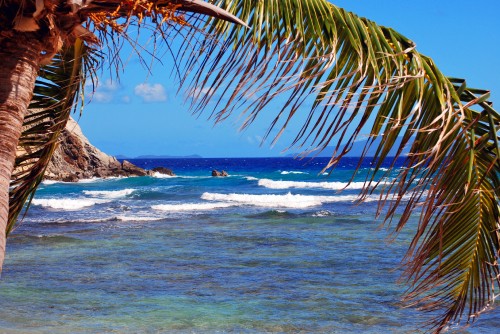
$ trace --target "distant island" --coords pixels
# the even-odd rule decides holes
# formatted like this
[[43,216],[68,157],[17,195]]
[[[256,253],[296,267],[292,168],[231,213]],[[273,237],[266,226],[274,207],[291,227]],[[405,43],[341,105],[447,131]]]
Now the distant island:
[[[365,139],[354,142],[353,146],[352,146],[350,151],[344,157],[358,157],[362,156],[365,146],[369,139]],[[328,146],[322,151],[318,155],[314,155],[318,152],[313,152],[308,156],[325,157],[331,157],[333,152],[335,148],[334,146]],[[367,157],[372,157],[375,155],[376,149],[380,144],[382,140],[380,136],[374,140],[372,145],[365,155]],[[393,147],[389,152],[388,156],[395,156],[397,152],[397,148]],[[409,152],[409,146],[407,145],[403,150],[401,156],[406,156]],[[301,154],[300,152],[292,154],[288,154],[287,157],[294,157]]]
[[202,156],[195,154],[191,155],[183,156],[161,155],[142,155],[134,157],[131,157],[123,155],[116,155],[115,158],[119,160],[130,159],[178,159],[187,158],[185,159],[192,158],[203,158]]
[[[192,159],[203,158],[203,156],[196,154],[183,156],[165,155],[142,155],[134,157],[123,155],[115,155],[115,158],[121,161],[123,160],[146,159]],[[358,157],[362,156],[365,146],[369,139],[364,139],[355,142],[345,157]],[[312,157],[331,157],[335,147],[333,146],[328,146],[318,154],[317,152],[312,152],[307,156]],[[381,144],[382,138],[378,137],[374,141],[372,145],[365,156],[367,157],[371,157],[375,156],[376,148]],[[304,152],[297,151],[297,152],[277,156],[275,157],[291,158],[295,158]],[[398,148],[394,147],[389,152],[388,157],[395,156]],[[409,146],[406,146],[403,150],[401,156],[406,156],[409,152]],[[397,142],[401,140],[400,138]]]

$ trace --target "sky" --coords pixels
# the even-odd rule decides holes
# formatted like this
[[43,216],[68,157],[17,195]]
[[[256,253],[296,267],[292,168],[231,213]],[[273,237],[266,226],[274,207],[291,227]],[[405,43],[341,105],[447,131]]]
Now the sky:
[[[170,75],[172,61],[168,57],[154,63],[150,72],[130,50],[124,49],[121,55],[125,62],[125,71],[120,74],[120,80],[111,80],[108,71],[103,71],[99,78],[99,83],[95,93],[87,104],[80,118],[76,117],[84,133],[93,144],[108,154],[132,157],[143,155],[158,155],[181,156],[196,154],[206,157],[265,157],[286,154],[294,151],[285,151],[299,128],[291,126],[274,146],[262,141],[271,118],[261,117],[249,128],[244,131],[239,131],[241,123],[234,118],[214,126],[214,121],[207,120],[209,111],[197,117],[193,116],[185,99],[186,92],[178,92],[178,80]],[[338,0],[331,3],[370,19],[381,25],[391,27],[415,42],[418,51],[432,58],[443,73],[452,77],[466,78],[470,87],[492,90],[492,100],[496,109],[500,111],[500,63],[497,58],[500,53],[500,0],[477,0],[473,2],[462,0],[432,1],[428,0],[410,1]]]

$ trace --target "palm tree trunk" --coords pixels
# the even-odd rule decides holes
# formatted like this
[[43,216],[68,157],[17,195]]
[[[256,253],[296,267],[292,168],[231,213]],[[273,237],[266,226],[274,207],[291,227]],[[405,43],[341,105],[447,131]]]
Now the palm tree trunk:
[[9,213],[9,188],[11,176],[15,161],[17,144],[22,131],[23,122],[32,94],[39,67],[39,61],[42,49],[41,43],[34,38],[30,38],[30,34],[17,33],[12,37],[0,37],[0,155],[0,274],[4,260],[6,241],[6,231]]

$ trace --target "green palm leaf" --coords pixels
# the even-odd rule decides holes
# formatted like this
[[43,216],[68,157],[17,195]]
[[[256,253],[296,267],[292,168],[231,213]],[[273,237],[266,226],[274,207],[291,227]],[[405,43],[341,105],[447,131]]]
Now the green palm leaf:
[[32,198],[38,185],[42,180],[46,168],[58,144],[58,137],[65,126],[70,114],[78,105],[79,97],[78,93],[82,90],[85,77],[93,71],[95,61],[82,41],[77,40],[74,45],[57,54],[52,63],[42,68],[36,83],[33,97],[23,124],[23,132],[19,141],[15,169],[11,177],[9,220],[7,228],[7,235],[11,232],[27,200]]
[[[210,4],[200,0],[177,0],[173,1],[163,0],[149,3],[145,1],[125,2],[118,0],[105,0],[84,4],[73,4],[78,10],[78,18],[74,18],[75,14],[55,11],[56,7],[52,5],[45,9],[45,3],[36,4],[42,6],[50,18],[50,29],[54,29],[52,17],[60,15],[66,20],[74,20],[71,31],[67,31],[66,43],[74,41],[72,45],[67,45],[57,54],[46,56],[51,63],[43,67],[36,82],[28,113],[23,124],[23,132],[19,140],[14,169],[11,178],[9,196],[9,214],[6,235],[11,232],[23,208],[27,210],[53,154],[58,144],[59,135],[65,127],[71,111],[77,107],[80,93],[83,97],[83,85],[87,76],[93,75],[99,66],[96,50],[83,43],[94,44],[99,42],[96,36],[78,23],[86,18],[93,21],[92,27],[100,32],[100,37],[111,45],[110,62],[120,65],[120,60],[115,58],[122,45],[116,41],[122,37],[136,45],[138,40],[129,39],[125,31],[129,24],[142,22],[143,18],[148,17],[155,20],[158,31],[162,32],[165,26],[171,28],[174,23],[184,23],[183,18],[176,18],[173,14],[176,10],[213,16],[219,19],[243,25],[246,25],[236,17]],[[47,18],[39,18],[40,23],[46,24]],[[24,205],[29,198],[28,205]]]
[[[363,133],[370,132],[365,154],[378,136],[383,138],[372,160],[375,167],[368,177],[363,196],[374,192],[382,161],[392,158],[393,166],[406,145],[411,149],[399,176],[382,192],[380,213],[385,204],[387,222],[393,220],[397,206],[405,206],[396,228],[398,232],[414,214],[420,214],[419,225],[406,257],[408,279],[412,287],[405,298],[411,304],[433,311],[444,310],[434,324],[436,331],[440,331],[452,321],[459,321],[465,312],[467,322],[472,321],[495,299],[494,287],[500,285],[498,259],[500,249],[499,222],[499,155],[498,135],[500,116],[490,105],[487,92],[468,88],[463,80],[448,78],[438,70],[430,58],[417,52],[414,43],[395,31],[345,11],[323,0],[226,1],[218,0],[213,3],[247,21],[251,29],[215,21],[200,21],[194,25],[193,33],[201,30],[220,39],[200,41],[199,48],[191,51],[186,43],[179,53],[185,75],[184,81],[194,99],[194,112],[200,112],[210,107],[216,123],[237,112],[245,116],[243,127],[249,126],[261,112],[276,114],[266,135],[276,140],[298,115],[306,112],[306,120],[292,144],[310,152],[321,150],[333,142],[335,149],[327,168],[333,167]],[[397,148],[397,157],[387,156],[393,146]],[[304,108],[305,101],[312,101],[312,107]],[[281,106],[271,104],[279,97]]]
[[[182,80],[194,99],[194,112],[200,112],[214,102],[212,117],[220,122],[236,111],[244,115],[243,127],[250,125],[261,112],[274,112],[275,117],[266,133],[275,139],[301,115],[298,122],[303,123],[292,145],[312,152],[324,149],[332,142],[335,148],[327,168],[333,167],[360,136],[367,132],[370,136],[367,146],[375,145],[375,137],[383,137],[372,160],[375,167],[369,175],[362,197],[372,193],[376,187],[381,163],[388,158],[394,163],[406,146],[410,147],[410,153],[397,178],[381,193],[381,208],[386,207],[386,220],[391,222],[399,205],[405,207],[395,230],[401,230],[413,214],[420,214],[419,225],[406,257],[408,279],[411,285],[407,298],[408,303],[433,311],[443,310],[435,324],[436,331],[441,331],[450,321],[459,321],[464,313],[470,322],[494,300],[494,286],[499,285],[500,270],[497,262],[499,251],[499,156],[498,131],[500,117],[488,101],[488,92],[469,89],[464,81],[448,78],[439,71],[430,58],[417,52],[412,42],[395,31],[345,11],[324,0],[304,0],[234,1],[214,0],[214,4],[237,16],[249,25],[251,29],[221,21],[189,17],[190,26],[183,33],[177,29],[170,29],[172,37],[154,23],[168,44],[170,37],[182,38],[177,64],[185,76]],[[26,124],[26,132],[21,143],[27,153],[16,162],[26,170],[13,178],[10,230],[24,200],[33,194],[67,116],[53,116],[46,109]],[[77,86],[59,83],[51,73],[38,87],[44,97],[54,97],[56,85],[76,93]],[[68,93],[65,97],[45,101],[63,109],[69,114],[75,96]],[[87,11],[100,12],[107,2],[92,2]],[[388,157],[391,147],[397,147],[397,157]],[[63,60],[58,67],[65,68],[69,61]],[[277,108],[272,103],[279,98],[281,106]],[[308,110],[302,106],[309,101],[312,105]],[[30,159],[42,157],[41,163]],[[114,43],[114,34],[107,36]]]
[[[66,44],[58,54],[47,53],[47,60],[52,62],[43,67],[36,82],[28,113],[23,124],[23,132],[19,140],[14,170],[11,176],[9,195],[9,214],[6,231],[6,236],[11,232],[23,208],[27,210],[53,154],[58,144],[59,135],[65,127],[71,111],[78,106],[79,94],[83,95],[83,84],[87,76],[93,75],[99,66],[96,50],[83,43],[96,44],[100,41],[92,32],[79,24],[88,19],[91,27],[99,32],[100,37],[111,45],[109,60],[118,66],[122,63],[116,57],[121,45],[117,40],[123,37],[136,46],[138,42],[128,37],[125,30],[133,23],[140,25],[144,18],[153,19],[159,32],[163,31],[165,27],[172,28],[174,24],[185,24],[182,18],[174,15],[176,11],[214,16],[221,20],[243,25],[246,25],[236,17],[202,0],[164,0],[152,2],[138,0],[130,2],[124,2],[120,0],[90,1],[88,4],[74,3],[71,12],[67,12],[70,6],[57,12],[57,6],[37,2],[37,11],[40,4],[40,16],[35,25],[48,25],[47,30],[54,29],[54,17],[58,17],[61,24],[66,22],[66,27],[57,27],[70,30],[65,32]],[[59,43],[64,41],[54,38]],[[24,205],[29,198],[28,205]],[[58,36],[58,32],[53,35]]]

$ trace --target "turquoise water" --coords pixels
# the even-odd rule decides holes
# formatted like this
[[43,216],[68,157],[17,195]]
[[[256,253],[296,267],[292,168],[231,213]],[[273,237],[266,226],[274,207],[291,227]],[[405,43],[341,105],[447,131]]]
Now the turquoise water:
[[[7,257],[0,285],[0,332],[4,333],[212,333],[237,332],[250,333],[273,332],[366,333],[415,333],[430,316],[409,308],[403,308],[398,301],[407,286],[398,282],[401,271],[398,267],[411,237],[411,227],[390,242],[391,234],[373,218],[377,204],[372,198],[361,204],[354,203],[362,175],[358,176],[351,188],[339,193],[336,188],[345,186],[355,162],[347,161],[328,178],[318,174],[326,161],[317,160],[309,164],[289,159],[191,159],[135,162],[148,168],[160,165],[172,168],[178,177],[144,177],[86,181],[75,184],[63,183],[43,183],[28,215],[9,240]],[[482,316],[477,324],[463,332],[480,333],[495,333],[500,319],[498,308]],[[231,176],[227,178],[211,178],[210,173],[213,168],[227,170]]]

